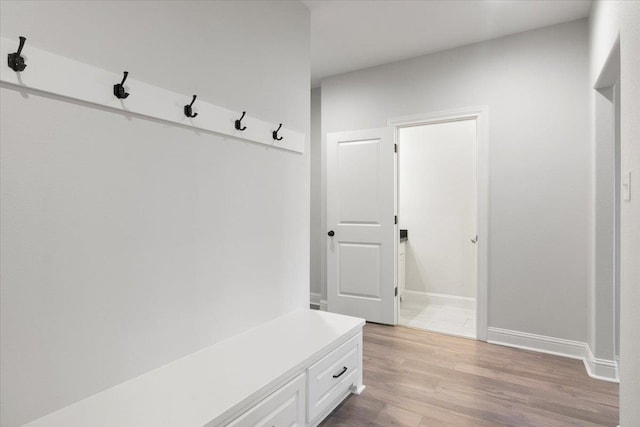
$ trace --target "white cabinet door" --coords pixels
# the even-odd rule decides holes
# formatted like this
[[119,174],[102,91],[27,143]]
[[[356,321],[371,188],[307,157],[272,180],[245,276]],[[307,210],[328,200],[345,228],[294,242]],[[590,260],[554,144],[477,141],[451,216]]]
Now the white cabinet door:
[[313,424],[321,413],[326,412],[335,404],[336,400],[358,387],[362,377],[362,366],[361,349],[362,335],[359,334],[308,368],[307,375],[308,387],[307,402],[307,421]]
[[229,424],[228,427],[301,427],[305,425],[305,374],[300,374],[299,376],[279,389]]
[[327,135],[327,293],[329,311],[364,318],[371,322],[395,324],[395,284],[394,269],[395,263],[394,244],[395,240],[394,207],[394,134],[392,128],[377,129],[332,133]]

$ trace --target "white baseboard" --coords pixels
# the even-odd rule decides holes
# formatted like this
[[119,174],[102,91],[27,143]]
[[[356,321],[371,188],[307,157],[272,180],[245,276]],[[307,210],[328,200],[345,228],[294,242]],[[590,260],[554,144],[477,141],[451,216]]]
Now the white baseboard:
[[582,360],[589,376],[601,380],[613,382],[619,382],[616,362],[612,360],[598,359],[594,357],[587,343],[540,335],[492,327],[489,326],[487,342],[517,348]]
[[327,302],[328,301],[321,299],[321,294],[312,292],[310,294],[310,305],[315,306],[320,310],[323,311],[327,311]]
[[352,390],[353,394],[359,395],[363,392],[366,387],[365,385],[362,385],[358,386],[352,386]]
[[518,348],[567,357],[575,359],[584,359],[585,355],[585,343],[581,342],[551,337],[528,333],[492,327],[488,327],[488,343],[497,344]]
[[466,297],[444,294],[425,292],[405,289],[404,294],[413,299],[417,298],[425,304],[430,304],[461,308],[473,310],[476,308],[476,299],[472,297]]

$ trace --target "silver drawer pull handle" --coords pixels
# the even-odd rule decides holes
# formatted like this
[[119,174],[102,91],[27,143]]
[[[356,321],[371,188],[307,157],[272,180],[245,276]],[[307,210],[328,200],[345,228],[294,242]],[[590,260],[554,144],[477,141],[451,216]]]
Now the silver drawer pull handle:
[[345,366],[339,374],[335,375],[333,375],[333,378],[337,378],[343,375],[343,374],[349,369]]

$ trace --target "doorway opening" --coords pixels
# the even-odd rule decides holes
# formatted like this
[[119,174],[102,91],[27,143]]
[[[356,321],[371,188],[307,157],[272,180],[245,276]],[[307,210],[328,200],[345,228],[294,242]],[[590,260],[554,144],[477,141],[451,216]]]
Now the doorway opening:
[[467,338],[486,340],[486,290],[488,234],[487,207],[488,182],[487,173],[486,106],[471,109],[461,110],[390,120],[389,125],[395,127],[395,140],[397,145],[395,202],[398,221],[396,270],[398,282],[397,324]]
[[400,229],[405,231],[400,237],[398,253],[399,294],[400,304],[398,324],[475,339],[476,257],[477,229],[476,186],[476,127],[475,118],[446,122],[404,127],[398,130],[398,221]]

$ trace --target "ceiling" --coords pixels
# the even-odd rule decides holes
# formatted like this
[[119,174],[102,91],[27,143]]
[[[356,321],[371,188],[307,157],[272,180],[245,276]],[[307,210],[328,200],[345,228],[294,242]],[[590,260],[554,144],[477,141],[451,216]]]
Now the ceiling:
[[333,75],[418,56],[533,29],[587,17],[591,8],[592,0],[382,0],[301,0],[311,11],[311,65],[312,87],[318,87],[322,78]]

